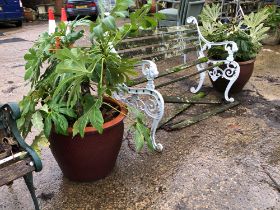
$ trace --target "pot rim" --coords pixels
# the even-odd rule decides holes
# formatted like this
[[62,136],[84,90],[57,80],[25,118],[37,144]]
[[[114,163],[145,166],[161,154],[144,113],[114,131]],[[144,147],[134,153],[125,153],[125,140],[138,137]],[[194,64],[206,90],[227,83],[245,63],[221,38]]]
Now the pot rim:
[[238,64],[244,65],[254,63],[256,59],[255,58],[250,60],[244,61],[240,61],[242,62],[237,61]]
[[[112,127],[117,124],[121,122],[125,117],[128,112],[128,111],[124,104],[121,102],[117,100],[110,97],[106,97],[105,100],[109,102],[115,103],[116,104],[121,108],[120,111],[119,115],[113,119],[103,124],[103,129],[108,129],[106,128]],[[90,127],[86,127],[84,131],[85,133],[90,132],[98,132],[97,129],[91,126]],[[69,134],[72,134],[73,132],[73,128],[69,126],[67,130]]]

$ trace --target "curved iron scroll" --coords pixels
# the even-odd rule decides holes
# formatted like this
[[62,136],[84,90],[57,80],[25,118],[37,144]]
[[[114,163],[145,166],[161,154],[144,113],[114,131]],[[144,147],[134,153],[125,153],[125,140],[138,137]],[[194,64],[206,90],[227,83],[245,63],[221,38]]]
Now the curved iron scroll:
[[[228,96],[229,92],[234,83],[237,79],[240,73],[240,67],[238,63],[234,59],[234,55],[238,50],[237,44],[232,41],[216,42],[211,42],[206,39],[202,34],[199,28],[198,23],[196,18],[191,16],[187,18],[187,23],[195,25],[198,32],[199,44],[199,49],[197,52],[198,58],[206,57],[204,52],[210,49],[214,46],[223,46],[228,55],[225,60],[208,60],[207,63],[204,63],[196,65],[197,70],[200,71],[207,67],[206,65],[219,63],[221,62],[225,64],[225,68],[216,67],[209,71],[208,72],[209,76],[215,81],[220,77],[225,79],[229,81],[229,82],[225,90],[224,95],[225,100],[229,102],[233,102],[234,98]],[[200,78],[197,87],[192,87],[191,90],[192,93],[197,93],[201,88],[205,80],[206,72],[200,73]]]
[[[163,116],[164,112],[164,101],[162,96],[156,89],[155,91],[154,79],[158,76],[159,72],[158,72],[156,64],[152,61],[146,60],[141,61],[143,75],[146,77],[147,81],[146,87],[144,88],[129,87],[124,84],[121,85],[118,92],[113,95],[118,100],[122,101],[146,113],[148,117],[152,119],[151,131],[150,135],[152,140],[152,144],[154,149],[159,152],[162,152],[163,148],[162,144],[156,142],[156,138],[155,136],[157,128]],[[149,97],[149,99],[145,101],[140,98],[141,94],[143,97],[144,95]]]
[[0,104],[0,128],[4,128],[3,129],[6,133],[6,135],[14,137],[19,144],[21,148],[27,152],[31,157],[34,163],[35,171],[38,172],[42,170],[42,164],[41,160],[37,154],[24,140],[20,134],[20,133],[17,127],[16,120],[20,118],[20,110],[17,104],[15,103],[9,103],[5,104]]

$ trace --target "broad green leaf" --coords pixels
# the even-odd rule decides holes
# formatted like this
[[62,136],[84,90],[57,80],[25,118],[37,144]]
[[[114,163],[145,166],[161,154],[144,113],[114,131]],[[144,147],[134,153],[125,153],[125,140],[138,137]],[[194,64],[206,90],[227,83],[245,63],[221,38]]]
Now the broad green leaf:
[[74,118],[76,118],[76,114],[75,113],[72,109],[68,108],[59,108],[59,112],[67,116]]
[[82,98],[84,99],[83,104],[83,108],[85,111],[86,112],[90,110],[95,102],[96,98],[92,95],[91,94],[87,94]]
[[69,58],[73,58],[72,54],[70,50],[71,49],[65,48],[63,49],[61,49],[57,50],[54,56],[56,58],[63,61],[64,60]]
[[50,113],[45,119],[44,124],[44,133],[47,138],[49,137],[52,126],[51,117]]
[[31,120],[32,124],[34,127],[35,128],[39,130],[39,131],[43,130],[44,127],[43,120],[41,113],[38,111],[36,112],[32,115],[32,119]]
[[110,12],[113,13],[114,13],[118,11],[122,11],[126,10],[135,3],[134,2],[133,0],[116,0],[116,4],[112,11]]
[[23,100],[21,100],[19,104],[21,112],[21,115],[26,115],[24,114],[28,113],[29,110],[31,105],[31,97],[27,96],[24,96]]
[[129,16],[129,15],[128,11],[117,11],[113,13],[118,17],[120,17],[124,18],[128,16]]
[[102,21],[106,28],[110,30],[114,30],[116,29],[116,25],[115,18],[113,16],[109,16],[103,19],[105,20]]
[[49,111],[49,108],[47,104],[45,104],[39,109],[46,113],[50,112]]
[[60,74],[65,73],[83,74],[89,74],[89,72],[86,68],[84,63],[76,64],[78,63],[72,60],[69,60],[67,59],[58,64],[56,68],[56,72]]
[[93,33],[97,36],[95,37],[102,38],[103,36],[103,32],[104,34],[103,29],[101,24],[100,24],[98,25],[93,28]]
[[150,129],[146,126],[143,124],[143,119],[139,120],[138,118],[137,122],[136,127],[142,134],[143,135],[149,149],[153,150],[153,148],[151,136]]
[[[53,94],[54,99],[56,97],[60,94],[61,94],[61,92],[63,89],[64,88],[68,86],[68,89],[71,88],[71,87],[69,83],[73,83],[73,80],[77,81],[81,81],[77,79],[81,78],[81,75],[74,75],[71,77],[69,77],[62,80],[56,88],[54,93]],[[62,93],[64,95],[65,93],[66,92]]]
[[100,109],[102,101],[99,100],[98,99],[92,108],[89,113],[89,118],[90,122],[92,125],[92,126],[96,128],[99,133],[102,133],[103,132],[103,128],[104,120],[101,112]]
[[73,136],[77,135],[78,133],[82,136],[80,137],[84,137],[84,130],[88,123],[89,119],[88,115],[86,114],[85,114],[79,118],[74,124],[73,129]]
[[84,30],[79,30],[81,31],[75,31],[71,33],[68,34],[66,38],[70,44],[71,43],[72,43],[77,40],[81,38],[81,36],[82,38],[84,34]]
[[156,27],[157,26],[157,22],[155,18],[147,16],[146,15],[144,19],[150,24],[146,24],[150,26],[148,27]]
[[144,119],[145,117],[145,115],[140,111],[136,108],[131,106],[128,106],[128,112],[133,114],[136,118],[137,119]]
[[68,135],[67,134],[68,122],[66,118],[62,115],[55,112],[52,112],[51,114],[51,118],[54,123],[56,132],[60,134]]
[[28,68],[25,73],[24,78],[25,81],[30,79],[33,73],[33,69],[32,68]]
[[41,155],[41,149],[42,147],[46,147],[50,145],[49,144],[48,140],[43,134],[43,133],[38,134],[40,135],[35,136],[35,137],[34,141],[33,141],[31,146],[40,157]]
[[26,118],[22,117],[18,119],[17,122],[17,126],[21,131],[21,129],[25,123],[25,119]]
[[35,53],[34,49],[30,49],[28,52],[30,53],[26,53],[24,56],[24,59],[27,61],[36,59],[36,51]]
[[136,150],[138,152],[143,148],[144,144],[144,137],[141,132],[141,131],[136,128],[134,138],[135,138]]

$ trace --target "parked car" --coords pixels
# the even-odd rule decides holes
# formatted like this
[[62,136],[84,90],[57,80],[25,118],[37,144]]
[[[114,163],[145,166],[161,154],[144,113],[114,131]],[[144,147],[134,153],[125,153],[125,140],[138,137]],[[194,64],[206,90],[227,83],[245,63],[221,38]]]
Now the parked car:
[[66,0],[65,5],[65,7],[68,19],[73,19],[77,17],[78,16],[89,16],[95,18],[98,16],[98,11],[97,0]]
[[18,26],[22,26],[23,16],[23,9],[22,5],[21,0],[0,0],[0,22],[9,22],[17,24],[15,25]]

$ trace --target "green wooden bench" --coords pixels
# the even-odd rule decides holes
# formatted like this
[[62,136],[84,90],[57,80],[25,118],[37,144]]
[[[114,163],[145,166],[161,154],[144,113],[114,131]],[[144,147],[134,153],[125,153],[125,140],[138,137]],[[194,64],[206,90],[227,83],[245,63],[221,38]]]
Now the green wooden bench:
[[29,146],[25,142],[21,136],[17,128],[16,121],[20,116],[20,111],[18,106],[14,103],[9,103],[7,104],[0,104],[0,187],[7,184],[11,184],[16,179],[23,177],[26,184],[29,190],[34,203],[35,209],[39,209],[38,201],[35,194],[35,190],[33,184],[33,177],[32,172],[34,171],[39,172],[42,168],[42,164],[40,159],[34,150]]
[[[130,84],[123,84],[121,89],[115,96],[117,99],[136,107],[145,112],[152,120],[151,133],[154,149],[161,152],[163,148],[161,144],[156,143],[155,136],[156,130],[164,114],[164,98],[159,91],[158,88],[183,80],[198,73],[200,77],[197,87],[192,87],[191,92],[196,93],[201,89],[207,72],[214,81],[221,77],[226,78],[229,82],[224,94],[225,101],[233,102],[235,100],[228,96],[229,90],[239,75],[240,69],[238,63],[234,61],[233,54],[238,50],[236,43],[230,41],[218,43],[209,42],[204,38],[200,32],[196,18],[190,16],[187,20],[188,24],[186,25],[161,28],[154,31],[146,31],[135,37],[129,37],[121,43],[117,49],[121,56],[135,58],[143,61],[139,64],[142,68],[143,76],[135,79]],[[210,60],[207,56],[207,50],[214,46],[223,46],[228,53],[228,57],[224,60]],[[192,66],[197,67],[197,73],[184,75],[170,81],[165,82],[158,84],[157,79],[188,70]],[[160,72],[158,72],[156,63],[166,59],[176,59],[181,58],[181,64],[167,68]],[[187,64],[187,53],[195,52],[197,59]],[[146,83],[145,87],[134,87],[142,83]],[[144,95],[149,96],[149,100],[142,99]]]

